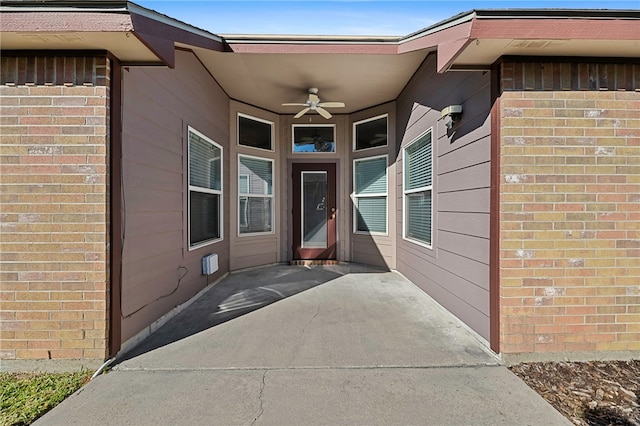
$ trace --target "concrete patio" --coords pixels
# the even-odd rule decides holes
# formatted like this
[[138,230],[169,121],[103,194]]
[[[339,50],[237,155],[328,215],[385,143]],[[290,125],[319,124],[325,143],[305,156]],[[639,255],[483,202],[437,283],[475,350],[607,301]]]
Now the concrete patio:
[[401,275],[360,265],[344,264],[332,266],[272,266],[231,274],[118,361],[112,371],[97,378],[36,423],[44,424],[120,425],[124,424],[315,425],[473,424],[478,425],[570,424],[567,420],[503,366],[498,358],[467,328]]

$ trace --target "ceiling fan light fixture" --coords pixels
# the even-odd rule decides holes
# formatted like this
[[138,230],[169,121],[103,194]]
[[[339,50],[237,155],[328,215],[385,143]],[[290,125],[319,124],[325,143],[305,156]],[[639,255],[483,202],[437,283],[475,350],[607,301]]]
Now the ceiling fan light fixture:
[[282,106],[300,106],[305,107],[293,117],[296,119],[301,117],[309,111],[315,111],[324,118],[328,119],[332,117],[331,113],[324,108],[341,108],[346,106],[343,102],[322,102],[318,96],[318,88],[312,87],[308,89],[308,97],[305,103],[283,103]]

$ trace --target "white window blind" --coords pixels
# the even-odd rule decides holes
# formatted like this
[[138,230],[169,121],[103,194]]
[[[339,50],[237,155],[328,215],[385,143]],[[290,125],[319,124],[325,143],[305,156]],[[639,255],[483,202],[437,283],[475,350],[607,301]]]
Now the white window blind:
[[429,246],[432,241],[432,165],[431,132],[428,132],[404,148],[404,207],[405,211],[404,232],[404,238]]
[[379,156],[363,159],[354,160],[355,227],[355,232],[378,233],[387,233],[387,156]]

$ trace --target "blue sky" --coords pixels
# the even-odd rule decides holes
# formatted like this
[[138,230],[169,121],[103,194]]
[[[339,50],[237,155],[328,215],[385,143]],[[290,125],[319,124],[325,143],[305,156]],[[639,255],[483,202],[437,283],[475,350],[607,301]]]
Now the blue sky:
[[541,1],[487,0],[468,1],[463,0],[365,1],[332,0],[316,1],[237,1],[189,0],[185,1],[167,0],[132,0],[137,4],[218,34],[280,34],[315,35],[406,35],[463,12],[473,9],[512,8],[622,9],[640,9],[640,0],[571,0]]

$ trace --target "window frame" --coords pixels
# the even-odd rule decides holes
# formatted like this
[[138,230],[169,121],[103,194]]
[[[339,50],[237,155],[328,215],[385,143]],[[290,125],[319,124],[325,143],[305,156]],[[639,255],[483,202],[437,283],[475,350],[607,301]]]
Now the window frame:
[[[376,116],[354,122],[352,130],[352,152],[364,152],[366,151],[385,148],[389,146],[389,113],[385,113]],[[380,119],[382,118],[386,118],[386,144],[367,148],[357,149],[357,126],[363,124]]]
[[[353,186],[353,233],[363,235],[372,235],[389,236],[389,158],[388,154],[378,155],[358,158],[353,160],[353,178],[352,182]],[[359,196],[356,192],[356,163],[364,161],[377,159],[378,158],[385,158],[386,166],[385,165],[386,181],[386,189],[385,193],[363,194]],[[362,231],[358,229],[358,222],[357,218],[359,201],[360,198],[379,198],[384,196],[385,200],[385,232],[371,231]]]
[[[336,124],[332,123],[328,124],[317,124],[292,124],[291,139],[291,153],[297,156],[306,154],[311,155],[336,155],[338,150],[336,138]],[[295,128],[301,128],[304,127],[331,127],[333,130],[333,134],[334,152],[322,152],[318,151],[302,152],[295,152]]]
[[[274,122],[247,114],[238,111],[236,121],[236,145],[239,147],[258,150],[262,152],[275,152],[274,135]],[[270,149],[268,149],[246,145],[240,143],[240,117],[270,125]]]
[[[238,173],[237,206],[237,237],[246,237],[275,234],[275,169],[275,160],[270,158],[238,153],[237,167]],[[239,182],[241,176],[248,175],[240,172],[240,162],[242,157],[249,158],[261,161],[266,161],[271,162],[272,188],[271,194],[252,194],[250,193],[244,194],[240,192],[240,187]],[[249,232],[242,233],[240,229],[241,222],[240,219],[240,198],[247,198],[246,211],[241,213],[246,214],[246,223],[248,224],[248,198],[270,198],[271,202],[270,225],[271,231]],[[250,188],[250,177],[248,177],[249,190]],[[265,181],[265,187],[267,184]]]
[[[187,224],[188,230],[187,237],[188,251],[195,250],[224,240],[224,207],[223,203],[224,181],[224,164],[223,160],[224,150],[222,146],[211,139],[191,126],[188,126],[187,131],[187,213]],[[190,134],[192,133],[216,147],[220,152],[220,190],[215,190],[194,185],[191,185],[191,167],[190,163],[191,155],[191,147]],[[218,221],[219,237],[198,242],[199,243],[191,244],[191,192],[205,193],[218,195],[219,199],[218,206]]]
[[247,213],[248,209],[248,203],[245,203],[244,209],[241,208],[241,202],[243,198],[246,198],[248,202],[248,196],[243,196],[240,190],[241,187],[240,182],[241,178],[246,177],[247,179],[247,187],[249,187],[250,182],[250,178],[248,174],[238,173],[238,180],[239,181],[238,188],[238,214],[239,216],[238,221],[239,227],[243,225],[247,227],[248,221],[248,217]]
[[[431,250],[433,250],[434,236],[434,198],[433,194],[434,172],[433,139],[433,128],[431,127],[422,133],[402,148],[402,238],[404,240]],[[407,195],[412,194],[425,192],[429,191],[431,196],[430,229],[430,234],[431,238],[429,243],[416,239],[407,236]],[[431,137],[429,145],[431,166],[431,185],[426,186],[409,190],[406,189],[407,171],[408,164],[407,163],[406,153],[407,149],[427,136]]]

